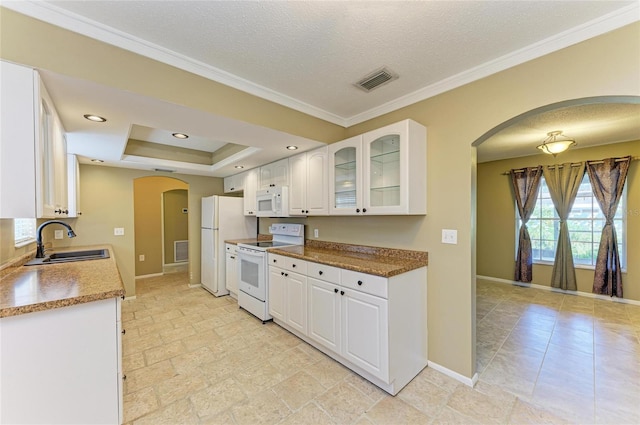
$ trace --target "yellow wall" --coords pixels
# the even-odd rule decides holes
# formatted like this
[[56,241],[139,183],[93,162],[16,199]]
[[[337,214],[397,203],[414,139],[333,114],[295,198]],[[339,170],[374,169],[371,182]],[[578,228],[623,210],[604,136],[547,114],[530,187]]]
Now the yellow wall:
[[[175,252],[174,241],[188,240],[188,192],[185,190],[172,190],[164,193],[163,200],[164,201],[163,214],[164,230],[163,234],[164,244],[164,264],[170,264],[174,263]],[[187,209],[187,213],[183,212],[183,209]]]
[[[74,246],[107,243],[113,245],[117,262],[128,296],[135,296],[135,275],[137,256],[135,251],[134,200],[134,181],[142,177],[157,177],[154,172],[114,168],[105,166],[80,164],[81,180],[80,185],[83,215],[77,219],[64,219],[76,230],[77,238],[54,241],[54,246]],[[195,284],[200,283],[200,214],[202,197],[223,193],[223,181],[219,178],[175,174],[174,177],[189,185],[189,242],[190,260],[189,264],[190,282]],[[113,236],[113,227],[125,227],[125,236]]]
[[[570,150],[556,157],[548,155],[540,155],[483,163],[478,165],[478,210],[477,253],[478,275],[513,280],[516,233],[515,222],[516,218],[515,203],[510,186],[510,178],[501,174],[509,170],[532,166],[592,160],[630,155],[640,158],[640,140],[596,147]],[[627,272],[623,274],[624,298],[640,301],[640,247],[635,236],[640,235],[640,161],[633,161],[630,166],[626,184],[627,194],[627,224],[626,233],[629,237],[627,245]],[[552,265],[533,264],[533,283],[550,287]],[[594,271],[577,267],[576,272],[578,291],[591,293]]]
[[[163,269],[163,193],[177,189],[188,189],[189,185],[179,179],[162,176],[153,176],[135,179],[133,183],[134,199],[135,256],[135,276],[141,276],[162,273]],[[145,255],[145,261],[139,261],[139,255]],[[173,242],[171,242],[171,260],[173,257]]]
[[[332,142],[410,117],[426,126],[428,135],[427,174],[428,215],[424,217],[313,218],[307,221],[320,229],[321,239],[381,246],[396,246],[429,251],[428,284],[428,306],[429,360],[468,378],[475,373],[475,149],[471,144],[486,132],[517,115],[551,103],[591,96],[620,95],[640,95],[640,24],[635,24],[573,46],[344,130],[339,127],[209,81],[171,67],[18,15],[3,9],[1,19],[2,37],[1,54],[3,58],[151,96],[326,142]],[[129,227],[133,222],[131,180],[143,173],[126,170],[107,171],[113,190],[130,197],[118,197],[118,208],[128,215]],[[133,239],[116,247],[119,264],[129,293],[133,293]],[[81,176],[87,185],[102,184],[97,177],[106,167],[85,166]],[[444,245],[439,242],[442,228],[458,229],[458,245]],[[192,228],[200,219],[191,216],[189,241],[199,240]],[[196,273],[197,252],[192,252],[191,272]],[[190,191],[195,190],[190,176],[179,177],[190,184]],[[108,211],[100,212],[100,218],[110,222]],[[198,197],[191,193],[190,204]]]

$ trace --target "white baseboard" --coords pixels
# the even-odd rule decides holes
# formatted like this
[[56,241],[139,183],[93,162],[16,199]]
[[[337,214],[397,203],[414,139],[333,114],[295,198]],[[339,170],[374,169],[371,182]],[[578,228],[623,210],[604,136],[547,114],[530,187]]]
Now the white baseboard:
[[134,296],[126,296],[124,300],[125,301],[130,300],[134,300],[136,299],[136,295],[132,295]]
[[477,372],[470,378],[469,378],[447,368],[432,361],[428,361],[428,367],[430,367],[437,371],[442,373],[468,386],[473,388],[478,381],[479,378]]
[[575,291],[565,290],[537,284],[528,283],[505,279],[492,277],[488,276],[476,275],[476,279],[479,279],[491,281],[499,283],[508,284],[524,287],[530,287],[543,290],[570,295],[582,296],[583,297],[598,299],[606,301],[615,302],[640,306],[640,301],[632,300],[604,295],[590,293],[579,291]]
[[189,283],[188,286],[190,288],[197,288],[202,287],[202,284],[193,284]]

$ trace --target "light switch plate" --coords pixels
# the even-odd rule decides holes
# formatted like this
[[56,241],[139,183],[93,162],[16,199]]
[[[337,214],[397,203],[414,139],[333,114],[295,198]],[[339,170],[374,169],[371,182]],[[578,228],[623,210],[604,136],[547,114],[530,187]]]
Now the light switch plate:
[[61,230],[55,230],[54,233],[54,239],[63,239],[63,231]]
[[451,229],[442,229],[442,243],[447,244],[457,244],[457,230]]
[[114,228],[114,235],[116,236],[120,236],[124,235],[124,228]]

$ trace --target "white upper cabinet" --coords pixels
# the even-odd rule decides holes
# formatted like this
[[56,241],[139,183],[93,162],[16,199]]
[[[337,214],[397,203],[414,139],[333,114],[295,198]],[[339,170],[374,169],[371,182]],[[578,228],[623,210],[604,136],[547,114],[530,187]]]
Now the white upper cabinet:
[[258,179],[259,169],[255,168],[247,171],[243,173],[244,175],[244,216],[255,216],[256,212],[256,193],[258,185]]
[[0,173],[0,186],[2,194],[0,212],[1,218],[47,218],[66,217],[68,212],[67,197],[67,162],[65,131],[50,98],[37,73],[32,68],[1,61],[2,87],[2,132],[0,146],[0,154],[2,169]]
[[288,158],[280,160],[260,167],[259,185],[259,189],[268,189],[269,187],[280,186],[289,186],[289,162]]
[[300,154],[289,158],[289,168],[291,175],[291,181],[289,193],[289,213],[293,215],[328,215],[328,147],[323,147],[318,149]]
[[67,154],[67,166],[68,174],[67,172],[68,182],[67,180],[68,188],[67,198],[68,210],[68,217],[79,217],[82,213],[80,207],[80,180],[79,163],[75,154]]
[[224,178],[224,193],[230,193],[239,192],[244,190],[244,180],[247,172],[243,172],[238,174],[227,177]]
[[426,128],[411,120],[406,120],[333,144],[329,146],[330,200],[330,213],[337,215],[365,214],[378,215],[426,214]]
[[340,142],[329,145],[329,180],[330,184],[329,193],[329,210],[330,214],[341,215],[354,215],[362,213],[362,136],[356,136]]

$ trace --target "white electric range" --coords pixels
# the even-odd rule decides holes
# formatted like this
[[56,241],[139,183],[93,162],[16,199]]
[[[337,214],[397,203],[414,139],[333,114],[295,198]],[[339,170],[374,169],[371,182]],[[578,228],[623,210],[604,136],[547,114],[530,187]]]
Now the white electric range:
[[267,251],[270,248],[300,245],[304,245],[304,225],[289,223],[276,223],[269,226],[269,231],[272,235],[272,241],[259,241],[247,243],[239,243],[237,253],[239,261],[238,305],[264,322],[273,319],[269,314],[268,301],[268,274]]

